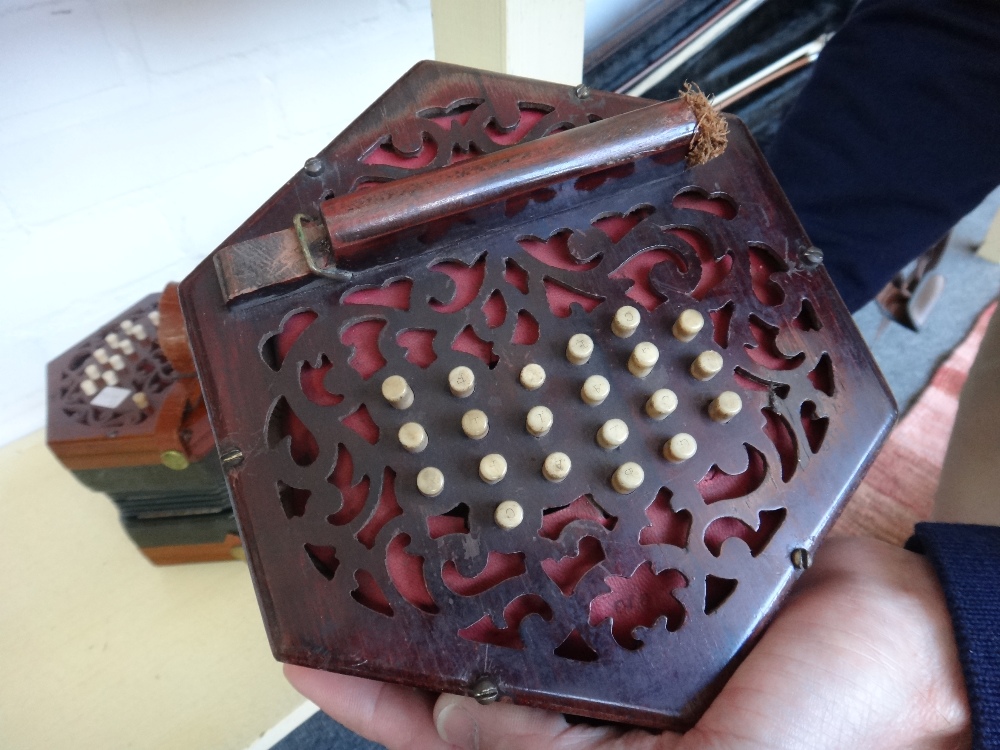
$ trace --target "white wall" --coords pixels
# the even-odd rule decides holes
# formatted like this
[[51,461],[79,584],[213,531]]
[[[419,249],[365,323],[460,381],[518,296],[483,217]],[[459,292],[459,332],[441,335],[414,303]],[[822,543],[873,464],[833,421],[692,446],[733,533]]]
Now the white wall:
[[[429,0],[0,0],[0,395],[0,445],[45,424],[44,364],[142,296],[180,279],[300,167],[416,61],[434,57]],[[587,0],[587,33],[599,38],[640,0]]]
[[416,61],[434,57],[429,0],[57,0],[51,2],[0,0],[0,360],[0,445],[44,424],[44,364],[133,302],[183,276],[278,187]]

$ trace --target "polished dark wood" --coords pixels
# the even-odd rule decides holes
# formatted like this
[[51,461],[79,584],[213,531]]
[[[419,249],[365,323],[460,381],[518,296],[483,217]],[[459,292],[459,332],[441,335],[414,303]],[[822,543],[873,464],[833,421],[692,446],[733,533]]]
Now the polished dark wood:
[[350,193],[325,201],[321,207],[337,265],[349,268],[370,264],[372,249],[392,240],[393,236],[502,200],[511,200],[556,183],[631,162],[639,158],[672,150],[685,153],[697,127],[696,116],[685,101],[678,99],[623,113],[583,128],[573,128],[549,135],[547,139],[519,143],[509,148],[388,183],[370,190]]
[[[652,727],[684,728],[699,716],[755,641],[800,571],[792,562],[815,548],[868,466],[894,420],[895,406],[869,352],[756,146],[739,121],[730,119],[730,146],[720,158],[690,169],[678,155],[645,158],[625,167],[560,182],[524,197],[477,208],[375,251],[380,264],[358,270],[349,282],[302,276],[268,285],[260,269],[252,292],[229,296],[214,257],[206,260],[180,285],[181,302],[204,390],[271,645],[279,660],[438,691],[468,694],[479,678],[492,680],[504,701]],[[287,229],[296,213],[314,216],[331,197],[499,150],[524,117],[523,141],[641,107],[647,102],[595,91],[581,101],[572,88],[425,62],[409,72],[317,157],[323,168],[295,176],[222,245],[227,248]],[[632,431],[626,444],[610,454],[594,444],[595,429],[610,416],[627,420]],[[416,394],[412,408],[395,410],[380,395],[381,382],[390,374],[403,374]],[[643,407],[650,391],[664,386],[678,393],[678,410],[661,423],[646,418]],[[634,344],[656,343],[661,359],[645,381],[631,376],[625,365]],[[628,459],[645,467],[645,482],[631,495],[619,495],[609,484],[613,470]],[[744,410],[727,425],[711,421],[707,405],[725,389],[741,394]],[[661,458],[662,442],[680,431],[696,436],[696,457],[676,465]],[[582,380],[593,373],[607,377],[613,393],[600,408],[586,407],[578,397]],[[410,455],[397,443],[397,429],[406,421],[420,421],[431,437],[426,451]],[[702,312],[707,327],[689,344],[674,339],[670,327],[685,308]],[[706,348],[722,353],[725,368],[710,382],[691,378],[690,362]],[[611,334],[610,319],[622,304],[639,308],[643,325],[629,340]],[[446,387],[447,374],[457,364],[471,367],[479,384],[471,397],[457,400]],[[509,474],[497,485],[486,485],[476,476],[479,459],[492,451],[506,456]],[[555,449],[569,453],[575,468],[559,485],[542,478],[541,461]],[[539,403],[552,409],[556,427],[543,439],[525,433],[525,412]],[[593,337],[596,355],[583,367],[566,362],[566,342],[578,331]],[[488,412],[491,432],[480,442],[464,437],[458,423],[472,407]],[[431,500],[416,492],[415,476],[426,465],[445,472],[445,492]],[[526,520],[511,532],[496,527],[493,508],[506,498],[520,501]],[[531,361],[545,366],[548,380],[539,391],[527,391],[517,383],[519,370]],[[582,506],[588,516],[560,528],[553,520]],[[433,334],[432,362],[414,342]]]

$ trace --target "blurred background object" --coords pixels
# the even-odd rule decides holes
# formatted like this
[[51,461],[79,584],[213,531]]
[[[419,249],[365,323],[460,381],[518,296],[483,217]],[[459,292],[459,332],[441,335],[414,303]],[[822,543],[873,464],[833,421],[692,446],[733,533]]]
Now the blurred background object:
[[176,284],[168,284],[162,295],[148,295],[48,364],[47,445],[85,487],[107,494],[117,507],[125,530],[149,560],[157,564],[226,560],[243,556],[237,530],[180,310]]

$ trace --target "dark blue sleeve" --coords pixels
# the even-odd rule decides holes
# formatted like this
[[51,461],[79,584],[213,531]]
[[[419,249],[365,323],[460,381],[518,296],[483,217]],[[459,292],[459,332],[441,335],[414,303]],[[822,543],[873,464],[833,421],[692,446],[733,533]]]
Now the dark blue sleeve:
[[1000,749],[1000,527],[958,524],[919,523],[916,527],[914,536],[907,546],[926,555],[936,572],[943,588],[952,620],[972,712],[974,748]]
[[768,153],[769,161],[812,241],[824,251],[827,267],[850,310],[857,309],[873,297],[899,269],[942,237],[1000,183],[1000,3],[996,0],[862,0],[819,58],[811,79],[779,131]]

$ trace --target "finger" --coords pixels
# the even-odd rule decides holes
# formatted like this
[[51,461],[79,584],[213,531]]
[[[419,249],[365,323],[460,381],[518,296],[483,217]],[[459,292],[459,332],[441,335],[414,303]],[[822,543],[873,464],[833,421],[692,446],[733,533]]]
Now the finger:
[[440,739],[432,718],[435,695],[416,690],[369,680],[286,664],[284,668],[285,676],[296,690],[315,703],[326,713],[349,729],[392,750],[447,750],[447,744]]
[[504,704],[481,705],[471,698],[442,694],[434,708],[434,718],[438,733],[444,741],[463,750],[610,750],[668,750],[674,746],[677,736],[671,735],[657,736],[641,730],[626,731],[610,726],[570,725],[561,714],[527,707]]
[[932,574],[923,560],[909,552],[872,540],[832,539],[818,551],[816,562],[795,585],[795,591],[694,729],[684,739],[683,748],[767,747],[772,748],[917,747],[962,747],[956,739],[966,726],[962,687],[946,610]]

